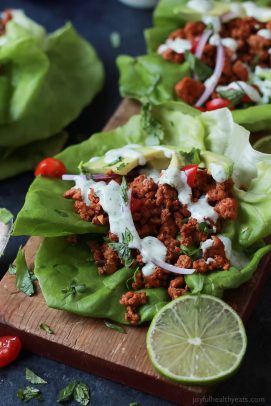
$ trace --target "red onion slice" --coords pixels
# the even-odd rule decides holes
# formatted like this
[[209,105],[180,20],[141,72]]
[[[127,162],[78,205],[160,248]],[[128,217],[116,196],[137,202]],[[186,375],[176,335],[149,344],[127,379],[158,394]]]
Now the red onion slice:
[[216,63],[213,75],[212,74],[208,80],[208,84],[205,89],[203,93],[196,103],[194,107],[199,107],[203,105],[205,102],[210,96],[214,90],[221,76],[223,70],[225,59],[225,53],[223,45],[220,42],[217,48],[216,61]]
[[212,30],[205,30],[201,36],[199,41],[195,52],[195,56],[200,59],[202,55],[204,48],[209,38],[212,33]]
[[167,263],[163,261],[157,260],[152,260],[152,263],[160,268],[164,269],[170,272],[178,274],[187,274],[185,275],[193,274],[195,271],[195,269],[193,269],[181,268]]

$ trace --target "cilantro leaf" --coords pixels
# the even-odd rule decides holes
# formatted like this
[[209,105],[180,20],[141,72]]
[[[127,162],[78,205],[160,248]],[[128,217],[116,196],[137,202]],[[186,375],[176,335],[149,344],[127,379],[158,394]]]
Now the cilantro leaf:
[[28,386],[25,388],[19,388],[17,392],[17,397],[21,400],[25,402],[27,402],[35,398],[41,401],[43,398],[40,390],[33,387]]
[[49,383],[37,375],[32,371],[28,368],[26,368],[25,371],[25,376],[26,380],[27,380],[33,384],[46,384]]
[[5,223],[3,224],[8,224],[13,218],[13,214],[8,210],[4,208],[0,208],[0,222]]
[[117,325],[107,321],[104,321],[104,322],[106,326],[107,327],[116,331],[120,333],[127,334],[127,333],[123,327]]
[[58,395],[57,401],[58,403],[65,402],[71,399],[73,395],[73,393],[77,383],[76,382],[72,382],[62,389],[60,391]]
[[121,189],[121,195],[123,199],[126,204],[128,203],[128,185],[124,176],[122,178],[122,182],[120,187]]
[[114,242],[108,243],[108,246],[113,250],[117,252],[118,252],[120,258],[124,261],[125,267],[130,267],[133,261],[132,255],[131,254],[131,250],[129,247],[129,243],[133,241],[133,237],[131,233],[127,227],[124,234],[122,234],[122,241],[120,242]]
[[128,290],[131,290],[132,288],[132,282],[133,284],[136,280],[136,275],[140,272],[141,272],[139,267],[138,266],[134,272],[133,276],[129,278],[126,282],[126,286]]
[[33,296],[35,292],[35,288],[34,287],[32,277],[36,278],[35,276],[31,276],[27,266],[24,254],[22,247],[20,247],[16,258],[16,285],[17,289],[18,289],[28,296]]
[[189,51],[185,51],[185,59],[186,61],[189,65],[190,70],[196,75],[198,80],[203,81],[205,80],[212,75],[212,69],[193,54]]
[[145,103],[142,108],[141,121],[141,127],[146,136],[146,137],[145,141],[146,145],[160,145],[163,140],[165,135],[163,127],[159,121],[155,118],[152,116],[151,109],[151,104],[149,103]]
[[187,255],[193,259],[198,259],[201,251],[199,250],[201,249],[193,246],[186,246],[182,244],[181,243],[180,250],[181,248],[181,253]]
[[45,323],[41,323],[39,327],[40,327],[40,329],[48,333],[49,334],[55,334],[53,330]]
[[209,224],[205,222],[200,222],[202,223],[199,223],[198,227],[199,231],[200,231],[208,235],[211,235],[213,232],[213,228]]
[[85,284],[79,284],[75,279],[71,281],[67,288],[61,290],[61,291],[64,295],[64,298],[66,298],[69,296],[74,296],[77,294],[84,293],[86,290],[87,289]]
[[218,92],[220,96],[224,99],[227,99],[231,101],[231,106],[235,106],[239,104],[245,94],[244,90],[240,87],[240,89],[233,89],[221,90]]
[[88,386],[84,383],[80,383],[77,383],[74,389],[73,394],[75,400],[80,404],[84,406],[86,406],[89,404],[90,400],[90,395]]
[[192,148],[189,152],[181,151],[180,152],[180,153],[184,159],[185,165],[190,164],[195,164],[199,165],[201,162],[200,153],[200,149],[196,148]]

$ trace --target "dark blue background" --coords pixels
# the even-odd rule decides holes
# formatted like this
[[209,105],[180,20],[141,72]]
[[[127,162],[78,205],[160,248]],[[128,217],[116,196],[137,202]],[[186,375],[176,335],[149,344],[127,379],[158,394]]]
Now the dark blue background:
[[[15,0],[11,1],[1,0],[0,8],[22,8],[32,18],[42,24],[50,31],[54,30],[64,24],[66,20],[71,20],[80,33],[92,42],[104,63],[106,71],[106,83],[103,91],[69,128],[71,135],[70,143],[79,142],[94,132],[100,131],[118,105],[120,98],[118,91],[118,75],[115,63],[116,56],[121,53],[136,55],[145,52],[143,29],[151,25],[151,12],[129,8],[123,5],[116,0]],[[80,380],[88,384],[92,393],[92,405],[107,406],[115,405],[124,406],[136,401],[142,406],[169,406],[169,403],[133,390],[129,388],[29,353],[23,353],[14,364],[0,371],[0,406],[14,406],[22,404],[16,397],[17,388],[27,385],[24,376],[24,368],[28,367],[48,380],[49,385],[40,386],[45,398],[43,405],[54,405],[59,390],[72,380]],[[225,405],[236,404],[249,405],[247,401],[242,401],[242,397],[254,397],[265,398],[264,402],[256,403],[260,405],[271,405],[271,300],[271,280],[266,285],[251,319],[247,325],[248,343],[248,349],[243,363],[236,376],[219,386],[214,396],[221,398],[209,404],[221,404]],[[25,194],[33,178],[30,172],[0,183],[0,207],[6,207],[16,214],[22,206]],[[3,275],[8,265],[15,257],[20,243],[26,241],[21,238],[12,238],[9,244],[5,255],[0,262],[0,276]],[[118,31],[121,36],[121,47],[116,49],[112,48],[109,38],[112,31]],[[231,397],[231,401],[223,400],[223,397]],[[31,404],[40,404],[34,400]]]

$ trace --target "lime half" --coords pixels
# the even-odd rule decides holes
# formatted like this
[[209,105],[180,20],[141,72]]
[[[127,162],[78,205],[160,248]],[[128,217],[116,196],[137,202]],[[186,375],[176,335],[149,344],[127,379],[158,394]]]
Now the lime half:
[[177,382],[189,384],[209,384],[224,379],[232,374],[238,367],[245,353],[247,341],[245,330],[241,319],[233,309],[223,301],[215,297],[207,295],[185,295],[171,302],[161,309],[154,318],[147,333],[147,350],[154,367],[163,375]]
[[253,148],[261,152],[270,154],[271,152],[271,135],[267,135],[267,136],[261,138],[253,144]]

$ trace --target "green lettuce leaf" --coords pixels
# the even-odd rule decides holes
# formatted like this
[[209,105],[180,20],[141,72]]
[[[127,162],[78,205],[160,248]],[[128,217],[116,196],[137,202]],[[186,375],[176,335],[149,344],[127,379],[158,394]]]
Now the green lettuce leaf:
[[0,79],[0,128],[1,134],[0,145],[4,147],[18,147],[34,141],[45,139],[59,132],[70,122],[78,116],[81,111],[93,98],[102,86],[104,74],[102,65],[91,45],[78,34],[69,22],[62,28],[47,36],[42,28],[33,22],[18,22],[14,21],[10,21],[7,26],[7,41],[0,47],[0,63],[3,68],[3,74]]
[[[111,275],[105,276],[98,276],[97,267],[91,258],[91,253],[89,247],[83,242],[73,245],[66,242],[65,238],[58,238],[48,238],[44,240],[36,256],[35,269],[35,273],[38,278],[44,297],[48,306],[55,308],[66,310],[79,315],[110,319],[114,321],[127,324],[124,318],[125,307],[119,303],[121,297],[127,290],[126,283],[128,279],[132,277],[134,270],[123,268]],[[169,300],[166,290],[161,288],[155,289],[145,289],[148,299],[148,303],[140,308],[141,322],[150,321],[158,310],[164,306]],[[84,290],[73,295],[66,295],[62,292],[72,281],[85,286]]]

